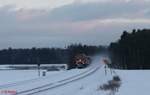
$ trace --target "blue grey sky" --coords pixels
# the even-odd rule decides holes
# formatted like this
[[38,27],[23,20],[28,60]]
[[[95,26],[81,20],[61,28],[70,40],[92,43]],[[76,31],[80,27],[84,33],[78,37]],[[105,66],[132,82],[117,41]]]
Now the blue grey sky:
[[135,28],[150,28],[150,0],[0,0],[0,49],[9,47],[16,48],[20,48],[43,47],[64,47],[72,43],[80,43],[92,45],[108,45],[112,42],[117,40],[120,36],[123,31],[126,30],[130,31]]

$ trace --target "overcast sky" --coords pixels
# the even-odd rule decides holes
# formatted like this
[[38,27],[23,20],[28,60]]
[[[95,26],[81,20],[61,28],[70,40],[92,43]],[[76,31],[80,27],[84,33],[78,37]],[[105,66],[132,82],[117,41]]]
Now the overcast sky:
[[0,49],[5,48],[11,47],[16,48],[20,48],[43,47],[63,47],[69,44],[74,43],[81,43],[93,45],[109,45],[111,41],[116,41],[124,30],[128,30],[130,31],[135,28],[135,29],[139,28],[141,29],[150,27],[150,0],[0,0]]

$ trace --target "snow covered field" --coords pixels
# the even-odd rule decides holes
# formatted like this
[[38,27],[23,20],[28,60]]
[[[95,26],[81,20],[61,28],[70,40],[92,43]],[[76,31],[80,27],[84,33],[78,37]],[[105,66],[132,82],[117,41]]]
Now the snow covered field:
[[117,70],[116,69],[118,76],[119,74],[122,79],[122,85],[119,90],[119,92],[115,95],[149,95],[150,93],[150,70]]
[[[115,76],[115,74],[110,75],[112,74],[110,72],[105,75],[104,70],[104,68],[102,68],[97,71],[97,72],[92,75],[80,80],[63,86],[56,89],[49,90],[43,93],[36,94],[39,95],[73,95],[107,95],[111,94],[111,91],[104,91],[98,88],[102,85],[112,79],[113,76]],[[122,81],[120,82],[122,83],[118,91],[118,92],[115,93],[115,95],[149,95],[150,91],[149,89],[150,87],[150,82],[149,84],[150,76],[150,70],[145,71],[141,70],[137,71],[138,70],[116,70],[117,75],[119,75]]]
[[[43,92],[37,93],[34,95],[113,95],[112,91],[105,91],[101,89],[100,88],[101,85],[108,83],[109,80],[112,80],[113,76],[114,76],[118,75],[121,79],[121,85],[117,92],[113,93],[116,95],[149,95],[150,91],[149,89],[150,87],[150,82],[149,84],[150,76],[150,70],[115,70],[115,73],[111,74],[110,70],[108,68],[107,70],[107,74],[105,73],[105,69],[103,65],[102,66],[102,61],[94,61],[95,64],[85,69],[75,69],[66,71],[62,71],[48,72],[46,77],[40,77],[39,79],[37,71],[13,71],[0,71],[0,75],[4,77],[0,77],[0,90],[16,90],[17,92],[26,90],[37,87],[44,84],[51,83],[55,84],[56,83],[61,80],[77,75],[81,73],[86,72],[92,68],[100,66],[102,67],[95,72],[94,73],[82,78],[77,80],[63,85],[58,87],[47,90]],[[24,80],[28,80],[27,82],[13,85],[11,82],[23,81]],[[9,84],[10,82],[10,85],[3,85],[5,84]]]
[[58,81],[63,80],[70,77],[77,75],[84,72],[88,71],[91,68],[86,68],[88,69],[80,69],[82,70],[75,69],[68,71],[55,71],[47,72],[47,76],[43,77],[38,77],[38,75],[37,71],[33,70],[5,70],[0,71],[0,74],[4,76],[5,77],[0,77],[0,82],[1,80],[0,87],[0,91],[8,90],[12,90],[12,89],[20,92],[21,91],[27,90],[33,88],[35,88],[39,86],[47,84],[54,83]]
[[26,80],[33,79],[33,78],[37,78],[38,76],[38,72],[35,70],[0,70],[0,85],[6,84],[10,83],[15,82]]

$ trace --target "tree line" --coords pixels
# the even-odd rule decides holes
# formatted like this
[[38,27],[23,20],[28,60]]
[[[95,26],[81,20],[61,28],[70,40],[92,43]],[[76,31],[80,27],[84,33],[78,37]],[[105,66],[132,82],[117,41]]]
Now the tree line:
[[27,65],[34,64],[68,64],[69,68],[74,68],[75,66],[72,60],[76,54],[83,53],[91,56],[97,53],[101,52],[105,50],[105,47],[101,46],[94,46],[78,44],[73,44],[65,48],[36,48],[36,47],[29,49],[12,49],[11,47],[7,49],[0,50],[0,64],[18,64],[29,64]]
[[111,43],[109,47],[110,53],[110,57],[112,61],[113,67],[123,69],[150,69],[150,29],[141,29],[143,30],[137,29],[137,30],[135,29],[130,32],[124,31],[120,38],[117,42],[113,43]]

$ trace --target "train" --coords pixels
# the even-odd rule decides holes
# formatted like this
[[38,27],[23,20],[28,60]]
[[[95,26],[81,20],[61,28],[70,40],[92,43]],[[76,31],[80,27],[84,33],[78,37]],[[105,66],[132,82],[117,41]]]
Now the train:
[[88,56],[85,54],[77,54],[74,59],[75,61],[75,65],[76,63],[77,68],[84,68],[88,66],[91,62],[91,60],[90,56]]

